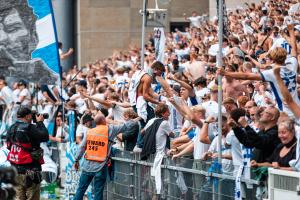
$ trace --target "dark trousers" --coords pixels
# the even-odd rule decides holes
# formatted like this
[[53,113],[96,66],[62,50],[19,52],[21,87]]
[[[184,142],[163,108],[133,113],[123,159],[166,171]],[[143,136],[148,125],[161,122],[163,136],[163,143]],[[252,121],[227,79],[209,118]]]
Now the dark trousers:
[[[147,119],[147,121],[145,121],[142,119],[140,120],[141,128],[143,129],[149,120],[155,117],[154,109],[150,106],[147,103],[147,107],[146,109],[148,114]],[[143,135],[142,137],[141,133],[138,134],[137,143],[137,147],[142,148],[143,146]],[[133,110],[137,113],[137,109],[136,106],[133,106]]]

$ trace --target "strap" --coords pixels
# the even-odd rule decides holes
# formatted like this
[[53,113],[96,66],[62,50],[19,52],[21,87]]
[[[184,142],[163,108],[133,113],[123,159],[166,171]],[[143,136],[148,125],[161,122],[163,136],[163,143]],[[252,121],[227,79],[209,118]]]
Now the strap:
[[263,49],[263,46],[266,41],[270,36],[270,35],[269,33],[263,41],[261,45],[260,45]]

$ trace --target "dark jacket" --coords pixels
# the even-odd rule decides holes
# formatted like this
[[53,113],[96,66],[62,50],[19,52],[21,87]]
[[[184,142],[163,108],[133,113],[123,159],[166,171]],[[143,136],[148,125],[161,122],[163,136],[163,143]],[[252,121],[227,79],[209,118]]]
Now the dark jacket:
[[248,126],[244,129],[237,127],[233,128],[234,133],[240,143],[242,143],[245,147],[250,148],[255,148],[253,151],[253,160],[255,160],[260,163],[262,162],[266,162],[268,157],[270,157],[273,152],[280,143],[281,143],[279,138],[278,137],[278,126],[276,125],[271,128],[267,130],[262,130],[257,133],[249,126]]
[[141,160],[147,160],[150,155],[156,153],[156,134],[160,125],[163,121],[163,119],[161,118],[157,119],[145,130],[144,138],[143,139],[144,141],[144,145],[142,149],[141,156]]
[[[48,131],[43,122],[37,122],[36,125],[32,124],[29,124],[28,129],[28,131],[26,131],[25,135],[20,134],[20,132],[15,133],[17,132],[13,131],[16,130],[16,126],[24,125],[25,123],[26,122],[18,121],[10,127],[7,133],[7,137],[8,149],[10,148],[10,144],[12,144],[17,141],[21,143],[25,143],[30,142],[32,145],[32,149],[35,150],[41,149],[40,147],[40,143],[49,141],[49,136]],[[19,172],[22,171],[29,169],[34,169],[40,171],[41,171],[41,166],[38,161],[34,160],[32,163],[23,165],[17,165],[19,166],[14,165],[18,170]]]
[[140,130],[139,122],[136,122],[132,120],[130,120],[126,122],[127,126],[128,124],[130,128],[122,133],[122,139],[124,142],[124,149],[127,151],[133,151],[134,148],[136,144],[137,140],[138,134]]

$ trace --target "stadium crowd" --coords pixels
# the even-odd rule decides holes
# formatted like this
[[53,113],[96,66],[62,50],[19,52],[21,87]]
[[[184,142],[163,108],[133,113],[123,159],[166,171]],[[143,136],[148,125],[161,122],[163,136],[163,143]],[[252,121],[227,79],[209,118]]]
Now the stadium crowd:
[[[86,144],[86,132],[98,123],[107,123],[113,128],[109,129],[115,137],[112,146],[121,150],[141,152],[142,159],[148,159],[149,155],[155,153],[158,160],[166,155],[173,159],[180,157],[189,157],[195,160],[215,160],[221,153],[222,161],[222,172],[229,175],[235,175],[241,165],[249,169],[245,174],[250,174],[250,168],[271,167],[284,170],[300,171],[300,107],[298,81],[300,41],[300,2],[293,0],[271,0],[257,4],[246,4],[246,9],[227,10],[228,23],[226,24],[228,31],[224,36],[222,48],[223,64],[221,68],[217,68],[218,41],[218,22],[216,18],[209,21],[193,12],[191,17],[185,19],[190,21],[190,26],[183,31],[178,30],[166,34],[164,62],[156,61],[154,35],[150,35],[145,47],[145,61],[142,70],[140,48],[133,45],[127,50],[114,52],[111,57],[88,63],[80,68],[76,66],[63,74],[62,87],[54,85],[39,85],[31,89],[28,83],[22,80],[8,87],[4,77],[0,79],[3,121],[7,122],[4,129],[13,122],[16,105],[29,106],[41,113],[49,113],[49,119],[44,121],[49,133],[49,138],[53,144],[57,145],[61,156],[56,156],[56,162],[63,164],[66,143],[72,138],[80,146],[76,157],[77,161],[81,158]],[[218,152],[218,86],[217,75],[222,75],[222,151]],[[70,133],[68,113],[75,113],[74,130]],[[93,172],[98,167],[85,162],[82,167],[82,171]],[[64,173],[65,166],[60,166],[60,174]],[[194,168],[201,170],[201,166],[195,165]],[[99,118],[99,112],[106,119]],[[60,105],[64,100],[64,106]]]

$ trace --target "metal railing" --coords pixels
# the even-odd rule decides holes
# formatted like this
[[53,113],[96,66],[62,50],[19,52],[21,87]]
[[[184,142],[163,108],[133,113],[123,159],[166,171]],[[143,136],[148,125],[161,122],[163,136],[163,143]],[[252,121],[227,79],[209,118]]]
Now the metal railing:
[[[149,174],[154,160],[154,155],[150,157],[147,161],[140,161],[140,154],[123,151],[118,151],[112,159],[114,163],[114,179],[106,184],[105,199],[121,199],[134,199],[138,200],[159,199],[177,200],[186,199],[199,199],[203,200],[218,199],[227,200],[235,198],[235,183],[236,177],[232,174],[218,171],[212,168],[212,162],[206,162],[198,160],[194,160],[189,158],[183,158],[172,160],[168,157],[165,157],[161,166],[161,171],[162,189],[160,195],[156,195],[155,183],[154,178]],[[242,196],[248,200],[256,199],[255,195],[256,187],[260,184],[257,180],[241,178],[242,186]]]

